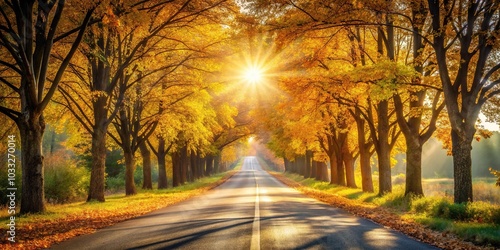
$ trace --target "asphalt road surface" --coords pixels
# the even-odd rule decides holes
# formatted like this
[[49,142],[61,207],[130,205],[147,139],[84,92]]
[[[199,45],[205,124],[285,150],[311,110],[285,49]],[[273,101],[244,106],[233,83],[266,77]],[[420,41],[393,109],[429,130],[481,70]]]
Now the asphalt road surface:
[[243,168],[225,183],[203,195],[125,222],[99,230],[93,234],[78,237],[54,246],[53,249],[213,249],[221,250],[230,249],[382,249],[437,249],[433,247],[410,238],[400,233],[385,228],[368,220],[356,217],[340,209],[335,208],[301,194],[297,191],[286,186],[261,169],[255,157],[245,157]]

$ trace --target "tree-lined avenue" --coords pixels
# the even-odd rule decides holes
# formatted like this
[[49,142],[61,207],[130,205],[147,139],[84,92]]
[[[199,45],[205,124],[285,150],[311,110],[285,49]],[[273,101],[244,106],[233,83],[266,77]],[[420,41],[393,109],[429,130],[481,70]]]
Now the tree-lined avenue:
[[433,247],[412,239],[400,233],[387,229],[368,220],[355,217],[343,211],[302,195],[297,191],[284,185],[262,169],[255,157],[245,157],[242,169],[226,182],[206,194],[134,219],[129,220],[101,230],[93,234],[79,237],[54,246],[53,249],[434,249]]

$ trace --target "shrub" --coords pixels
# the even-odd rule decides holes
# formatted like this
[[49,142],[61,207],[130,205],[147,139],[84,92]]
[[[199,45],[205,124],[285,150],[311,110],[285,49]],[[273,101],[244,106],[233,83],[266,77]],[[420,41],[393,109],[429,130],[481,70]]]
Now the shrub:
[[454,204],[456,203],[452,203],[448,205],[448,218],[453,220],[466,221],[470,218],[468,213],[467,212],[467,207],[468,207],[466,203]]
[[473,202],[475,203],[471,203],[467,204],[467,209],[468,219],[473,221],[500,224],[500,207],[486,202]]
[[410,207],[411,211],[418,213],[424,213],[428,214],[432,212],[432,209],[436,202],[438,202],[440,199],[429,197],[413,197],[410,203]]
[[494,209],[492,216],[492,222],[498,225],[500,225],[500,208],[495,208],[497,209]]
[[448,218],[449,216],[449,208],[450,202],[444,199],[442,199],[433,204],[431,211],[431,215],[435,217]]
[[114,192],[118,192],[124,190],[125,186],[125,178],[123,173],[119,173],[116,177],[107,177],[106,180],[106,189],[109,191]]
[[55,203],[65,203],[84,199],[88,190],[90,179],[89,171],[85,168],[76,166],[76,162],[65,152],[59,152],[55,154],[49,155],[45,158],[45,168],[44,172],[45,180],[45,196],[48,202]]
[[445,198],[423,197],[411,199],[410,210],[417,213],[424,213],[432,217],[437,218],[448,219],[458,221],[488,223],[500,224],[500,207],[486,202],[477,202],[456,204]]

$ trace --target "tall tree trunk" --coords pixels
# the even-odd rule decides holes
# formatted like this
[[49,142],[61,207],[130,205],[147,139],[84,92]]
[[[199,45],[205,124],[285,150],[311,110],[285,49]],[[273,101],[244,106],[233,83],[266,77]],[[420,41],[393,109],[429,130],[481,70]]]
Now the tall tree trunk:
[[391,150],[389,142],[389,126],[388,105],[389,105],[387,100],[383,100],[377,104],[378,108],[378,127],[377,125],[378,143],[377,152],[379,172],[379,196],[392,191],[391,166],[390,160],[390,156]]
[[190,160],[191,166],[193,173],[192,172],[193,180],[195,180],[199,179],[199,174],[198,172],[199,168],[198,164],[199,164],[198,160],[198,156],[196,152],[194,151],[191,152]]
[[472,172],[472,163],[471,159],[472,143],[472,135],[475,134],[468,131],[470,135],[464,134],[459,134],[453,129],[451,133],[452,141],[452,153],[453,157],[454,177],[454,202],[456,203],[473,202]]
[[134,195],[137,193],[134,178],[134,173],[136,168],[135,163],[135,158],[133,152],[130,151],[132,150],[124,150],[125,165],[126,169],[125,178],[125,189],[126,195]]
[[343,161],[343,157],[342,152],[338,151],[340,152],[336,152],[336,160],[337,176],[338,180],[337,181],[338,185],[345,186],[346,186],[346,178],[344,166]]
[[302,165],[301,172],[302,170],[302,174],[305,178],[309,178],[306,176],[308,176],[308,172],[310,164],[309,163],[309,158],[307,154],[307,151],[303,156]]
[[406,172],[405,195],[413,194],[411,195],[423,196],[422,179],[421,169],[422,159],[422,146],[419,138],[415,138],[411,135],[407,135],[409,136],[405,136],[406,140],[406,148],[407,146],[406,155]]
[[313,160],[312,159],[311,169],[311,173],[310,178],[318,179],[317,178],[317,173],[318,175],[317,166],[317,161]]
[[284,163],[285,172],[290,172],[290,161],[285,157],[283,157]]
[[370,152],[370,144],[366,142],[365,133],[366,135],[365,126],[365,120],[361,117],[361,113],[357,108],[353,116],[355,119],[357,127],[358,133],[359,156],[360,166],[362,181],[362,190],[365,192],[374,192],[371,167],[370,160],[371,157]]
[[328,175],[328,165],[327,167],[326,162],[321,162],[321,167],[322,165],[321,169],[322,174],[321,174],[323,178],[323,181],[330,181],[330,177]]
[[214,157],[211,155],[207,155],[206,158],[206,176],[211,176],[213,171],[213,169]]
[[322,167],[323,167],[321,163],[322,162],[314,161],[313,163],[313,167],[315,171],[315,175],[314,178],[319,181],[321,181],[323,179],[322,172]]
[[166,167],[166,158],[165,145],[165,141],[163,138],[159,138],[158,145],[157,157],[158,163],[158,189],[164,189],[168,188],[167,176]]
[[99,127],[97,124],[94,128],[92,136],[92,146],[91,150],[92,160],[90,181],[89,192],[88,196],[87,201],[91,201],[96,200],[101,202],[105,201],[104,195],[105,187],[105,172],[106,150],[106,134],[107,126],[103,126]]
[[222,169],[220,165],[221,161],[221,153],[219,152],[215,155],[214,160],[214,173],[219,173],[225,171],[225,169]]
[[144,142],[140,144],[140,151],[143,163],[143,184],[142,188],[145,189],[152,189],[152,174],[151,157],[151,153],[145,142]]
[[173,181],[173,187],[175,187],[180,186],[181,182],[181,157],[180,152],[176,152],[172,153],[172,163]]
[[187,146],[185,146],[181,149],[180,156],[180,183],[181,185],[186,183],[187,181],[187,173],[189,165],[188,158],[187,159],[188,153],[188,151]]
[[29,213],[45,212],[44,186],[42,145],[43,135],[45,128],[45,123],[42,115],[41,114],[37,116],[31,116],[26,120],[20,121],[20,127],[21,145],[22,149],[21,153],[22,175],[22,182],[23,184],[21,200],[21,209],[20,211],[22,214]]
[[345,167],[346,185],[349,187],[353,188],[357,188],[357,186],[355,182],[354,165],[354,159],[348,147],[347,143],[348,142],[344,143],[342,149],[343,159]]
[[337,159],[336,154],[332,151],[330,155],[329,154],[330,168],[330,184],[334,184],[339,185],[339,177],[337,163]]
[[201,155],[199,152],[198,157],[198,162],[199,160],[198,167],[198,172],[200,176],[200,178],[205,176],[206,163],[206,159],[205,157],[201,157]]
[[[429,98],[426,88],[418,91],[409,90],[410,97],[408,102],[410,114],[406,119],[403,110],[403,103],[399,95],[394,95],[395,107],[397,114],[398,123],[405,137],[407,149],[406,152],[406,160],[407,158],[406,170],[405,195],[410,195],[423,196],[422,181],[422,149],[423,145],[430,137],[436,128],[436,120],[434,117],[441,111],[443,106],[438,106],[437,102],[433,102],[432,109],[433,117],[432,117],[425,133],[422,131],[421,122],[423,114],[420,110],[424,110],[424,105],[425,99]],[[413,57],[414,59],[413,66],[416,72],[420,75],[428,75],[424,70],[423,65],[425,62],[422,56],[425,47],[423,41],[421,34],[421,30],[424,26],[427,12],[424,1],[416,1],[411,4],[412,16],[412,23]],[[420,81],[420,77],[418,77],[412,81]],[[417,113],[410,113],[415,110],[420,111]],[[434,98],[441,94],[438,92]]]
[[309,178],[313,175],[311,174],[312,168],[311,164],[312,162],[312,151],[308,150],[306,150],[305,158],[304,175],[305,178]]

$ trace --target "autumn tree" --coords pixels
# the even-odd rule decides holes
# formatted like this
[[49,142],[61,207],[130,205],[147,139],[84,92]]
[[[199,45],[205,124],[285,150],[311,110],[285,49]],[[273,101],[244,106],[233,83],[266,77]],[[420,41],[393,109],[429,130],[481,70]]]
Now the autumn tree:
[[[0,6],[1,20],[0,27],[0,53],[5,56],[0,60],[1,70],[0,82],[15,94],[13,95],[19,102],[2,103],[0,110],[4,115],[15,121],[20,132],[22,153],[21,160],[23,176],[21,180],[23,184],[21,206],[21,213],[33,213],[45,211],[44,197],[42,140],[46,125],[43,113],[56,91],[66,69],[77,50],[82,40],[94,10],[98,2],[91,1],[84,4],[78,1],[70,1],[70,5],[63,0],[46,2],[42,1],[28,0],[26,1],[4,1]],[[62,59],[59,63],[53,62],[51,58],[54,46],[62,43],[69,44],[69,48],[61,55]],[[54,74],[48,75],[49,67],[56,67]],[[69,23],[69,19],[78,21],[74,24]]]
[[446,1],[428,0],[428,5],[433,37],[428,40],[435,52],[438,69],[451,128],[452,150],[454,174],[454,202],[459,203],[473,201],[471,159],[472,141],[476,132],[475,125],[483,105],[500,93],[499,86],[500,82],[499,75],[500,64],[498,58],[500,23],[498,16],[500,12],[500,2],[491,0],[481,1]]
[[[407,5],[403,4],[398,11],[409,17],[409,21],[406,27],[407,31],[412,31],[411,35],[404,30],[400,29],[399,31],[408,41],[408,47],[404,48],[411,57],[406,57],[404,63],[408,65],[412,65],[416,73],[411,80],[407,87],[400,88],[394,95],[395,108],[399,125],[406,141],[406,170],[405,195],[423,195],[422,182],[422,151],[424,143],[428,141],[436,130],[436,125],[441,111],[444,107],[444,103],[442,100],[442,90],[435,85],[435,77],[430,76],[434,73],[435,60],[431,56],[426,42],[424,42],[424,33],[427,16],[427,8],[424,1],[410,1]],[[405,27],[405,23],[398,19],[397,25],[401,27]],[[411,58],[409,62],[407,58]]]

